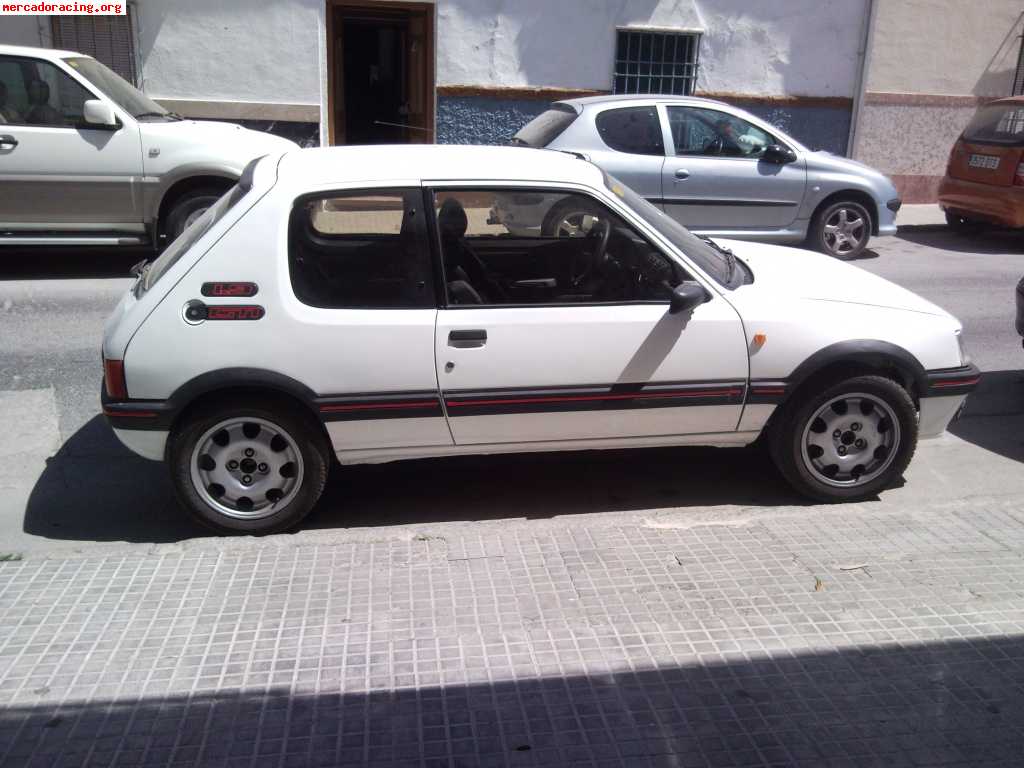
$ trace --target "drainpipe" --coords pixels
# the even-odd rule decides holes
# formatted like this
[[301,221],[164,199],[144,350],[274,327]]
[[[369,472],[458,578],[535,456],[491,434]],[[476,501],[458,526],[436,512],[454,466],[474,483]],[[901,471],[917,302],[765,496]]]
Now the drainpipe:
[[855,92],[846,152],[848,157],[853,158],[855,154],[858,126],[865,92],[867,72],[869,67],[877,5],[876,0],[866,0],[866,11],[864,17],[862,37],[862,45],[858,53],[859,57],[859,70]]

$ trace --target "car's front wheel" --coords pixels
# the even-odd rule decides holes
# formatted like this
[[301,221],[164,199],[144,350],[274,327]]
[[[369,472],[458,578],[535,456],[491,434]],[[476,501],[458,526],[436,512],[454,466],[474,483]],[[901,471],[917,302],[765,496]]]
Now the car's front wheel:
[[866,374],[858,377],[820,382],[810,397],[799,397],[785,404],[775,420],[770,441],[771,454],[780,471],[790,484],[803,495],[825,502],[852,501],[866,499],[891,486],[907,468],[915,450],[917,438],[917,418],[914,403],[904,388],[888,378]]
[[851,201],[841,201],[830,204],[816,213],[812,220],[808,238],[809,245],[817,250],[840,259],[853,259],[860,255],[866,247],[870,238],[872,229],[871,217],[865,207],[859,203]]
[[183,506],[199,522],[219,532],[261,535],[285,530],[294,526],[310,512],[322,493],[330,460],[326,441],[311,416],[293,411],[275,402],[248,398],[213,404],[198,410],[172,432],[168,446],[168,459],[176,493]]

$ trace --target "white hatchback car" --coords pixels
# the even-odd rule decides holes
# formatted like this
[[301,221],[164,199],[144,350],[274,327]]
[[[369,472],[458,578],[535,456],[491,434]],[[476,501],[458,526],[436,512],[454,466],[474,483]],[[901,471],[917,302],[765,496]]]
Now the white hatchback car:
[[[589,162],[555,151],[505,147],[391,146],[300,150],[263,158],[250,165],[238,184],[143,271],[110,318],[104,338],[104,412],[121,440],[141,456],[168,462],[182,504],[201,521],[221,531],[264,533],[291,527],[311,510],[323,489],[333,453],[344,464],[442,455],[683,445],[740,446],[765,436],[781,472],[799,492],[826,501],[872,497],[905,471],[919,437],[940,435],[980,376],[960,345],[960,324],[945,311],[894,284],[822,255],[770,245],[702,240]],[[498,195],[518,196],[552,208],[573,197],[572,216],[552,234],[512,234],[489,216]]]

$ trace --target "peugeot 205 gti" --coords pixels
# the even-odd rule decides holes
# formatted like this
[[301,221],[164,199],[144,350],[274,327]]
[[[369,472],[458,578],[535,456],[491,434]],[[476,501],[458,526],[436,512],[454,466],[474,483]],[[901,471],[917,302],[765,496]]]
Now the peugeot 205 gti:
[[[588,161],[555,151],[507,147],[425,146],[298,150],[254,160],[236,185],[142,271],[107,323],[104,341],[103,410],[121,441],[144,458],[167,461],[182,505],[202,522],[220,531],[266,533],[292,527],[312,509],[323,489],[333,453],[343,464],[447,455],[679,445],[741,446],[763,437],[781,473],[799,492],[824,501],[863,499],[884,489],[907,468],[918,438],[940,435],[980,376],[961,346],[961,325],[944,310],[895,285],[826,256],[779,246],[702,239]],[[570,213],[551,233],[512,232],[489,215],[498,195]]]

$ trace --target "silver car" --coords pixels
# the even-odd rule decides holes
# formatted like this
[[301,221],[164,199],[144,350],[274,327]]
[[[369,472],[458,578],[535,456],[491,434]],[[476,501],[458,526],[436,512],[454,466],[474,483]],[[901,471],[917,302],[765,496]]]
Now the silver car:
[[[853,258],[863,251],[872,235],[895,234],[895,218],[901,202],[891,180],[871,167],[824,151],[812,151],[771,125],[742,110],[722,102],[695,97],[631,96],[599,96],[557,102],[521,129],[511,143],[580,153],[663,209],[668,214],[698,234],[785,243],[806,242],[808,246],[840,258]],[[539,227],[550,234],[585,229],[588,211],[559,210],[546,221],[531,221],[529,200],[509,200],[491,213],[501,223],[530,229]]]

